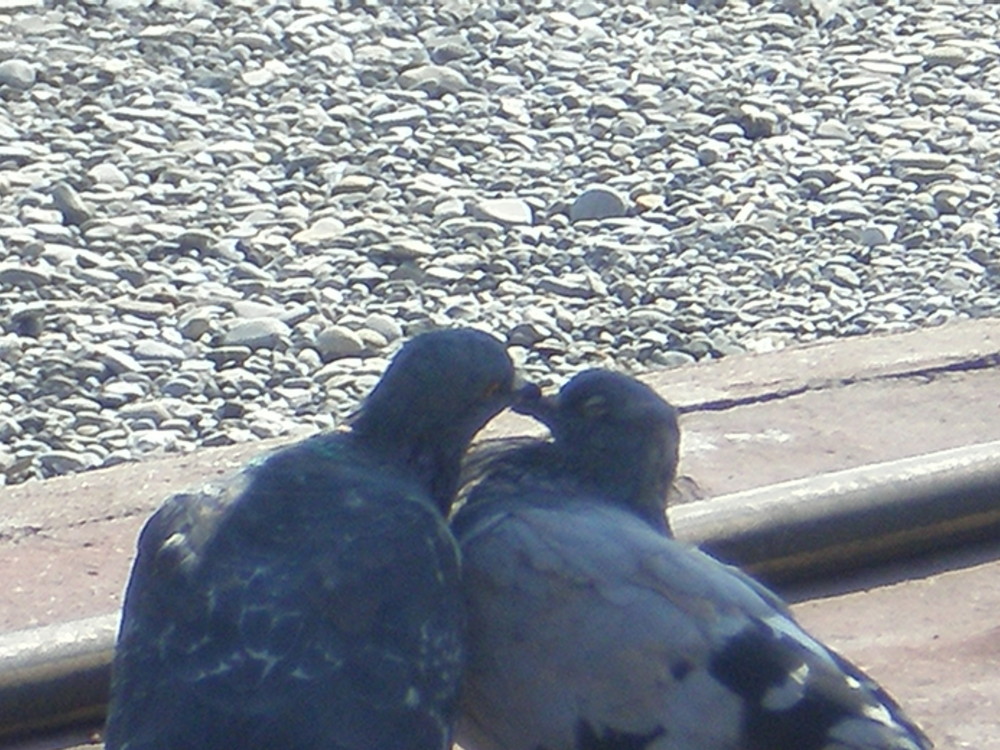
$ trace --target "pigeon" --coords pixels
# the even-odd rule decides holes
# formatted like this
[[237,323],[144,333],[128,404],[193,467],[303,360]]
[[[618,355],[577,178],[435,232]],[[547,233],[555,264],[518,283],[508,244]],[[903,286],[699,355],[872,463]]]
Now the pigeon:
[[502,344],[487,333],[461,328],[424,334],[406,343],[352,419],[348,429],[322,434],[271,454],[226,479],[168,499],[143,528],[126,594],[115,656],[106,740],[107,750],[302,750],[321,747],[325,750],[442,750],[449,747],[464,654],[464,623],[457,547],[445,520],[457,488],[462,454],[475,433],[514,398],[514,369]]
[[455,737],[465,750],[927,750],[932,745],[889,695],[860,670],[804,632],[779,597],[742,572],[672,538],[664,517],[667,493],[676,473],[679,436],[676,411],[649,388],[628,376],[591,369],[572,378],[554,398],[537,398],[514,407],[536,417],[549,428],[551,439],[490,444],[467,459],[459,506],[451,522],[463,556],[463,588],[469,620],[467,660]]

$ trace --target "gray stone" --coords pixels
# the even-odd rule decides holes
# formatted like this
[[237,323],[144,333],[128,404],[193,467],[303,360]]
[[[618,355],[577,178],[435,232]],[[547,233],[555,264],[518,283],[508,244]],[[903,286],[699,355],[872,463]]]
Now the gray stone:
[[224,370],[218,374],[217,380],[223,388],[223,395],[231,396],[251,397],[261,395],[265,390],[265,385],[262,379],[252,372],[242,367],[236,367]]
[[824,213],[828,218],[839,221],[845,221],[855,219],[862,219],[871,217],[871,209],[858,200],[852,199],[846,199],[834,202],[826,206]]
[[178,434],[170,430],[149,429],[133,433],[130,443],[133,450],[141,454],[158,454],[175,450],[178,442]]
[[342,358],[362,355],[366,353],[366,347],[360,336],[354,331],[343,326],[331,325],[321,330],[316,336],[315,347],[322,357],[324,362],[328,362]]
[[133,350],[133,356],[138,360],[163,360],[175,362],[180,362],[187,358],[183,350],[162,342],[148,339],[144,339],[135,343]]
[[52,450],[38,455],[37,460],[45,476],[55,476],[73,473],[85,470],[96,464],[95,457],[91,454],[60,450]]
[[223,338],[223,346],[229,346],[246,347],[252,349],[266,348],[271,349],[281,346],[291,334],[291,329],[283,322],[276,318],[254,318],[238,322],[227,331]]
[[929,66],[938,66],[957,67],[967,62],[970,58],[969,53],[967,49],[957,45],[938,45],[923,53],[924,62]]
[[201,392],[201,385],[196,378],[182,375],[171,379],[163,383],[160,387],[160,392],[169,397],[180,398],[186,398]]
[[649,361],[652,365],[663,368],[674,368],[692,364],[697,360],[690,353],[682,351],[672,350],[656,349],[649,354]]
[[539,291],[550,292],[560,296],[586,299],[595,295],[589,280],[581,274],[566,274],[559,277],[550,276],[540,279],[537,285]]
[[257,300],[251,300],[241,299],[233,302],[230,307],[235,315],[239,318],[251,319],[254,318],[280,318],[283,312],[282,307],[269,302],[261,302]]
[[301,244],[311,244],[324,243],[339,237],[344,233],[344,223],[333,217],[326,217],[316,221],[308,228],[296,233],[291,238],[293,242]]
[[114,375],[120,375],[124,373],[133,373],[140,372],[142,368],[139,362],[132,356],[127,353],[109,346],[103,345],[97,345],[94,350],[98,358],[108,369]]
[[129,184],[129,178],[123,171],[113,164],[105,162],[96,165],[88,171],[88,175],[95,183],[105,185],[111,188],[120,190]]
[[624,197],[615,189],[605,186],[596,186],[588,189],[578,196],[571,205],[569,212],[571,221],[612,218],[626,216],[628,205]]
[[196,340],[215,329],[216,323],[223,313],[223,308],[216,306],[209,306],[195,309],[181,316],[178,321],[178,329],[185,338],[192,340]]
[[894,239],[896,232],[896,227],[887,225],[871,225],[862,229],[859,234],[859,241],[864,244],[871,247],[886,245]]
[[470,88],[469,83],[465,76],[457,70],[447,66],[430,64],[414,67],[399,74],[398,83],[404,89],[413,89],[422,91],[433,97],[439,97],[445,94],[456,94]]
[[232,345],[228,346],[220,346],[206,351],[204,356],[209,360],[215,363],[216,367],[221,368],[234,363],[242,363],[251,355],[253,350],[245,346],[239,346]]
[[533,212],[529,204],[519,199],[491,199],[482,201],[474,205],[471,213],[477,219],[496,222],[505,226],[528,225],[533,224]]
[[824,269],[827,276],[832,280],[845,287],[854,288],[860,286],[861,280],[857,273],[848,267],[840,264],[830,264]]
[[0,264],[0,284],[6,284],[23,287],[37,287],[49,284],[52,280],[52,275],[49,269],[39,266],[30,266],[14,262]]
[[121,416],[127,419],[138,420],[148,420],[157,424],[170,418],[172,410],[170,405],[167,401],[160,399],[156,400],[130,403],[122,406],[119,412]]
[[24,60],[14,58],[0,62],[0,85],[5,85],[24,90],[31,88],[36,81],[37,73],[35,66]]
[[146,390],[140,383],[134,382],[113,381],[105,384],[95,396],[96,400],[105,408],[118,408],[145,395]]
[[948,167],[952,160],[947,155],[928,152],[916,151],[905,151],[896,154],[890,157],[890,162],[896,165],[913,168],[931,170],[942,170]]
[[390,316],[382,313],[373,313],[364,319],[363,325],[367,328],[378,332],[389,342],[402,338],[403,334],[402,328],[396,320]]
[[57,210],[63,215],[64,224],[79,226],[93,218],[93,212],[89,205],[83,200],[72,186],[64,182],[59,182],[52,187],[52,199]]
[[[146,320],[154,321],[173,314],[174,309],[173,305],[166,303],[160,303],[147,300],[140,300],[123,298],[115,300],[114,305],[120,315],[131,315]],[[108,277],[113,281],[118,279],[115,274],[108,272]]]

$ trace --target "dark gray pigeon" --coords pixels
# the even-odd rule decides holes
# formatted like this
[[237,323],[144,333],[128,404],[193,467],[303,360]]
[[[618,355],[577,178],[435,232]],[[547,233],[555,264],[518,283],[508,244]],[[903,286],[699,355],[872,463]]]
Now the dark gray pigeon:
[[225,481],[170,498],[144,526],[126,596],[115,660],[106,742],[107,750],[412,750],[441,750],[449,746],[463,656],[458,552],[444,520],[456,490],[461,457],[474,433],[512,400],[513,367],[500,341],[471,329],[423,334],[405,345],[354,418],[350,430],[318,436],[272,454]]
[[624,376],[594,369],[574,377],[556,397],[521,407],[548,425],[553,438],[505,449],[493,446],[468,461],[464,504],[452,522],[463,553],[463,586],[469,614],[469,653],[455,739],[468,750],[926,750],[931,744],[883,690],[856,668],[803,632],[778,597],[739,571],[670,538],[663,516],[667,490],[675,475],[679,433],[674,410],[645,385]]

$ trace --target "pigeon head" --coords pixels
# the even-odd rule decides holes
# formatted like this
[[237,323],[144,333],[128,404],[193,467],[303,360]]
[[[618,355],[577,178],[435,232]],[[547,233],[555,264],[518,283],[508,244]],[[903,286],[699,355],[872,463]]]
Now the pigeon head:
[[604,370],[584,371],[570,380],[555,397],[546,398],[527,390],[522,393],[514,407],[516,411],[535,417],[549,428],[560,466],[586,489],[627,508],[661,530],[668,531],[664,514],[667,493],[675,477],[678,462],[679,432],[676,410],[647,386],[630,377]]
[[515,395],[515,372],[503,344],[491,335],[472,329],[452,329],[422,334],[407,342],[394,358],[352,422],[352,432],[368,446],[405,465],[426,487],[443,513],[447,513],[455,493],[461,457],[475,433],[500,411],[511,403]]

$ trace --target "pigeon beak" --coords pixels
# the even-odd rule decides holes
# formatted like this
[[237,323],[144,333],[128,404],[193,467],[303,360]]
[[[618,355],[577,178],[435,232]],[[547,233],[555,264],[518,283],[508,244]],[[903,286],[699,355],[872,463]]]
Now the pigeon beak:
[[516,372],[510,388],[511,402],[511,407],[518,412],[519,405],[530,403],[539,399],[541,395],[541,391],[537,385],[524,379],[520,373]]
[[539,388],[534,384],[528,383],[517,389],[512,407],[515,412],[535,418],[550,428],[558,410],[558,402],[556,397],[543,397]]

